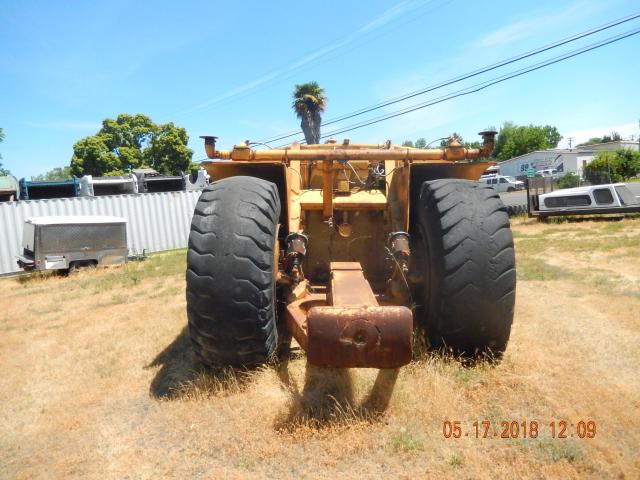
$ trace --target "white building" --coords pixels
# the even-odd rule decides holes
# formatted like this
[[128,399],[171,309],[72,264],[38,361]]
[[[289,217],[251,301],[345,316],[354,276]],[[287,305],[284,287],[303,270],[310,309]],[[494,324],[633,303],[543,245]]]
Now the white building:
[[594,144],[579,146],[575,148],[578,150],[586,150],[595,151],[612,150],[625,149],[640,150],[638,141],[622,140],[604,143]]
[[581,146],[571,149],[551,149],[532,152],[500,162],[499,166],[501,175],[517,177],[525,177],[530,168],[536,171],[551,169],[556,169],[560,175],[571,171],[581,177],[586,165],[591,162],[599,151],[625,149],[639,150],[639,142],[621,140],[611,142]]

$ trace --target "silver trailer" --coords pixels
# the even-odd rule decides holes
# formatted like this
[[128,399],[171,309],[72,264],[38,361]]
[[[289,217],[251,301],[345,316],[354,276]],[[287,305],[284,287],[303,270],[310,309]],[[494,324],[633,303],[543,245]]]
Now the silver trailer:
[[128,253],[126,231],[126,219],[117,217],[103,216],[47,216],[29,218],[24,222],[22,253],[17,260],[19,266],[26,271],[37,270],[64,270],[71,271],[80,266],[115,265],[126,263]]

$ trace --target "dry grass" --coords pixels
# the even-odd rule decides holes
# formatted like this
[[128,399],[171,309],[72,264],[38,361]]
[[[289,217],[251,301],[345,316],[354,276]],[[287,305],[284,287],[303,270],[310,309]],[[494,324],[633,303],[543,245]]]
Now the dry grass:
[[[183,288],[184,252],[172,252],[119,269],[85,272],[66,278],[51,276],[0,280],[0,453],[2,478],[62,477],[119,478],[199,477],[216,478],[312,478],[325,477],[368,478],[386,475],[402,478],[638,478],[640,467],[640,349],[639,249],[640,221],[632,219],[619,222],[587,222],[544,225],[526,220],[515,220],[519,275],[515,324],[506,357],[496,366],[482,364],[469,369],[452,359],[423,355],[398,372],[367,370],[338,371],[310,368],[301,353],[284,364],[249,372],[204,372],[194,365],[187,333]],[[444,439],[442,433],[443,420],[460,420],[470,433],[473,420],[538,420],[545,425],[552,420],[596,420],[598,429],[596,439],[553,439],[546,425],[537,439]]]

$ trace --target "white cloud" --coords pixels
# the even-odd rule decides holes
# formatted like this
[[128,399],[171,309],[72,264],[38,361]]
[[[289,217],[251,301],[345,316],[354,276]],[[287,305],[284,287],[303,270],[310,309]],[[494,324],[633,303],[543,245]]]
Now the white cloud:
[[322,47],[300,58],[289,65],[272,71],[251,81],[234,88],[218,96],[178,113],[178,115],[181,115],[204,109],[213,105],[251,91],[262,85],[302,67],[326,55],[352,43],[370,32],[380,28],[397,18],[407,13],[415,8],[419,3],[415,0],[404,0],[384,12],[384,13],[351,33],[340,40]]
[[484,36],[478,42],[479,47],[490,47],[498,45],[507,44],[526,37],[532,34],[532,27],[540,21],[536,19],[534,20],[530,20],[518,21],[499,29]]
[[568,148],[569,138],[573,138],[572,143],[573,146],[585,142],[591,138],[597,137],[601,137],[604,135],[609,135],[613,132],[619,133],[623,139],[631,139],[631,135],[637,142],[640,128],[637,122],[624,123],[626,124],[598,126],[586,129],[569,131],[570,132],[563,133],[563,139],[558,146],[561,148]]
[[[479,38],[458,53],[443,59],[432,61],[425,66],[416,65],[410,70],[378,82],[374,89],[380,102],[434,85],[444,80],[472,71],[478,66],[477,57],[486,55],[487,62],[502,59],[505,51],[495,47],[510,44],[526,37],[546,38],[541,32],[553,31],[553,39],[560,39],[558,32],[567,31],[568,26],[595,15],[606,6],[595,2],[577,0],[562,10],[530,12],[529,18],[519,19]],[[504,102],[493,89],[489,88],[480,95],[470,94],[460,103],[455,99],[403,117],[383,122],[380,127],[367,127],[367,132],[383,132],[385,127],[389,129],[389,136],[411,138],[412,133],[441,131],[446,128],[451,131],[461,129],[457,123],[468,124],[473,111],[482,112],[484,117],[490,113],[482,105],[490,105],[492,101]],[[389,109],[398,109],[459,90],[494,76],[489,74],[469,81],[462,82],[447,89],[434,91],[393,105]],[[497,126],[501,122],[497,119],[488,120],[478,117],[478,128],[484,128],[488,122]],[[461,107],[443,107],[451,104],[457,104]],[[516,46],[518,53],[525,48]],[[628,131],[619,127],[620,133]],[[473,132],[467,135],[472,140]],[[538,40],[542,46],[543,41]]]
[[602,2],[582,1],[578,1],[571,4],[562,11],[555,11],[542,13],[528,18],[515,21],[483,36],[476,43],[477,46],[484,48],[510,44],[522,39],[534,36],[539,37],[543,31],[560,27],[566,28],[569,22],[574,22],[583,18],[588,17],[599,11],[604,7],[610,7]]

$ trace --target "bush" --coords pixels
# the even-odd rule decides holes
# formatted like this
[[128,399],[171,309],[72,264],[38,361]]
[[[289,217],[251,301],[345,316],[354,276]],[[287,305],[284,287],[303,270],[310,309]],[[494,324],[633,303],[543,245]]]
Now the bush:
[[571,188],[579,186],[580,181],[580,177],[572,172],[568,172],[557,180],[557,187],[561,189],[567,188]]
[[620,149],[614,152],[610,151],[603,151],[598,153],[592,162],[585,167],[585,177],[592,185],[614,182],[622,182],[627,179],[637,176],[640,172],[640,152],[627,149]]

